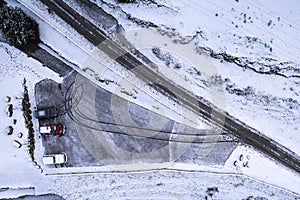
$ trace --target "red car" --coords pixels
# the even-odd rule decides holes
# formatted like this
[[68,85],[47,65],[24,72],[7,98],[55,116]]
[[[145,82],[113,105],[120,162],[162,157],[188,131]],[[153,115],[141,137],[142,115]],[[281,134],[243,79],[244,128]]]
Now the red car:
[[57,135],[63,135],[65,132],[65,127],[63,125],[59,124],[52,124],[50,125],[40,126],[40,133],[42,134]]

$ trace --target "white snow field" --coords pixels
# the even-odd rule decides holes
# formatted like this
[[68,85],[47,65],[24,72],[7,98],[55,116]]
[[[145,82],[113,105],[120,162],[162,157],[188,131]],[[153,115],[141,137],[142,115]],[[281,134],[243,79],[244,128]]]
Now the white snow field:
[[[210,53],[222,55],[227,54],[240,60],[235,63],[230,63],[221,58],[212,59],[218,72],[217,81],[210,77],[198,76],[196,71],[184,59],[162,50],[150,49],[141,50],[147,57],[171,68],[179,63],[179,67],[173,69],[186,82],[195,93],[207,99],[211,99],[209,87],[216,82],[220,83],[224,91],[225,101],[225,111],[299,154],[300,95],[299,78],[300,70],[299,41],[298,37],[300,29],[300,3],[296,0],[285,2],[266,0],[259,1],[241,0],[232,1],[228,0],[217,1],[207,0],[181,0],[177,1],[161,0],[142,0],[132,4],[120,4],[113,0],[90,0],[116,18],[126,32],[147,27],[140,22],[151,22],[167,33],[176,33],[171,38],[201,47]],[[27,133],[22,116],[20,100],[15,97],[22,97],[22,81],[26,77],[32,108],[34,107],[34,84],[46,77],[61,83],[62,78],[39,63],[29,58],[18,50],[0,42],[0,83],[1,87],[0,106],[2,111],[0,127],[1,131],[0,140],[1,159],[0,164],[0,188],[12,188],[9,192],[0,192],[0,198],[15,197],[25,194],[40,194],[55,193],[67,199],[183,199],[246,199],[250,196],[271,199],[300,199],[300,179],[299,175],[247,146],[239,146],[230,157],[224,166],[195,166],[180,164],[172,166],[169,170],[139,173],[101,173],[102,168],[55,169],[54,172],[74,172],[82,175],[48,175],[33,165],[27,152]],[[39,22],[42,41],[70,62],[82,68],[89,54],[93,52],[93,47],[90,43],[54,14],[49,14],[46,7],[35,1],[20,1],[46,21],[41,20],[31,14]],[[37,135],[35,153],[37,162],[41,163],[43,152],[41,141]],[[12,117],[8,117],[5,111],[8,104],[4,99],[9,95],[15,109]],[[129,99],[141,105],[149,100],[145,107],[153,107],[151,98]],[[120,76],[108,69],[103,78],[119,80]],[[207,193],[207,187],[217,187],[218,191],[211,196]],[[118,64],[112,64],[111,68],[120,73],[125,73]],[[11,135],[6,134],[6,128],[11,125],[15,132]],[[171,118],[178,120],[179,115],[167,110]],[[22,144],[21,149],[13,146],[14,139]],[[106,89],[114,91],[115,87],[108,85]],[[16,1],[8,1],[12,5],[18,5]],[[21,139],[17,136],[20,132],[24,133]],[[13,119],[17,119],[17,123],[13,126]],[[67,0],[68,4],[72,5],[72,0]],[[37,130],[37,121],[33,118]],[[93,172],[85,175],[81,172]],[[131,18],[140,19],[135,21]]]
[[[0,139],[1,143],[0,148],[1,155],[0,168],[1,173],[0,180],[0,188],[5,188],[9,187],[11,190],[12,196],[16,195],[19,196],[18,189],[23,188],[31,192],[30,188],[35,187],[36,184],[40,184],[44,177],[36,166],[34,166],[28,153],[27,140],[28,131],[25,126],[22,109],[21,99],[23,94],[23,88],[22,84],[25,77],[30,97],[30,102],[33,108],[35,105],[34,96],[34,84],[47,77],[59,82],[63,81],[58,75],[34,60],[27,57],[27,55],[12,47],[4,43],[0,43],[0,87],[1,95],[0,100],[1,116],[0,131],[1,129]],[[43,154],[43,149],[37,137],[35,146],[36,148],[35,152],[37,160],[39,160]],[[6,109],[9,103],[13,105],[13,114],[10,118],[6,113]],[[12,135],[7,135],[6,130],[8,126],[12,126],[14,128]],[[13,145],[15,139],[17,141],[22,145],[21,148]],[[11,97],[11,101],[7,103],[6,98],[7,96]],[[37,120],[33,119],[34,125],[38,126]],[[12,123],[15,118],[17,120],[16,124]],[[0,191],[0,197],[1,199],[3,193]]]

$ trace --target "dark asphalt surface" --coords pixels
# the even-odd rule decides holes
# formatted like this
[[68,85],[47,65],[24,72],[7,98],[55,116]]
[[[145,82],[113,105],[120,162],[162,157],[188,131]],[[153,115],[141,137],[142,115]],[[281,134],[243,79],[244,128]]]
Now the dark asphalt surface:
[[36,50],[33,52],[29,50],[23,49],[21,50],[23,51],[29,56],[37,60],[42,63],[43,63],[43,66],[50,68],[50,69],[59,74],[59,76],[64,77],[70,73],[70,72],[74,69],[63,62],[59,60],[55,57],[43,49],[38,46]]
[[[70,119],[66,113],[65,106],[65,93],[69,86],[74,80],[75,75],[71,74],[65,78],[62,84],[59,84],[49,79],[45,79],[35,85],[35,97],[37,109],[48,107],[57,107],[59,111],[58,117],[53,119],[39,119],[39,125],[55,124],[57,123],[62,124],[66,126],[66,133],[62,136],[43,135],[38,132],[36,132],[42,139],[42,143],[45,150],[44,154],[66,153],[68,157],[68,162],[64,165],[65,167],[84,166],[89,166],[92,162],[94,166],[95,165],[103,165],[103,163],[97,161],[83,145],[79,137],[77,132],[75,123]],[[47,166],[50,167],[55,167],[53,166]]]
[[[151,81],[155,80],[156,83],[159,83],[175,94],[179,101],[181,101],[186,107],[195,111],[201,115],[205,119],[218,126],[224,130],[230,132],[244,142],[251,145],[259,150],[275,159],[285,165],[298,172],[300,172],[300,157],[275,141],[267,137],[251,127],[250,127],[227,113],[224,113],[206,101],[201,98],[197,99],[198,105],[193,104],[194,100],[193,95],[184,89],[174,85],[171,81],[167,80],[143,64],[133,56],[128,53],[118,45],[112,41],[108,40],[107,39],[104,33],[95,26],[81,16],[66,4],[59,0],[39,0],[46,5],[92,43],[96,46],[105,40],[105,43],[109,48],[100,49],[111,57],[114,58],[121,64],[128,69],[132,69],[135,68],[136,75],[144,80]],[[221,117],[211,117],[211,113],[215,113],[215,115]],[[220,120],[225,114],[225,121]]]
[[[68,97],[71,90],[74,79],[75,81],[76,71],[65,78],[61,85],[49,79],[45,79],[35,85],[35,93],[36,103],[39,108],[55,106],[59,108],[59,117],[52,119],[39,120],[40,125],[59,123],[66,125],[66,133],[62,136],[56,136],[42,135],[38,133],[42,138],[42,143],[45,149],[45,154],[51,154],[65,152],[68,157],[68,162],[60,167],[100,166],[111,164],[122,164],[146,162],[159,163],[170,161],[170,152],[169,141],[170,135],[166,132],[171,132],[174,126],[180,126],[176,122],[154,114],[151,117],[158,118],[155,120],[165,121],[163,126],[160,132],[150,130],[158,127],[150,126],[149,130],[143,133],[146,137],[134,137],[129,134],[136,132],[143,132],[143,130],[125,127],[123,127],[129,120],[125,117],[122,124],[116,125],[115,117],[112,112],[111,98],[113,94],[97,86],[83,77],[85,93],[83,93],[84,99],[76,106],[76,110],[81,110],[83,114],[75,113],[75,109],[66,105],[65,97]],[[184,144],[184,149],[174,161],[185,163],[223,165],[237,145],[237,142],[232,142],[230,135],[218,136],[219,142],[215,144],[211,144],[203,143],[203,138],[211,136],[204,130],[198,130],[190,128],[186,128],[190,134],[198,134],[193,140],[194,143]],[[120,98],[119,100],[130,107],[129,114],[138,127],[143,127],[150,123],[150,116],[150,111]],[[202,149],[211,149],[208,155],[204,157],[199,156]],[[148,133],[155,138],[164,139],[164,141],[147,138]],[[158,155],[148,157],[145,155],[159,151]],[[67,114],[73,111],[72,118]],[[95,110],[95,114],[91,114],[90,110]],[[125,116],[119,108],[121,116]],[[128,151],[130,156],[125,157]],[[139,155],[133,158],[132,154]],[[73,121],[75,117],[79,122]],[[90,90],[95,90],[94,95]],[[90,117],[88,120],[83,117]],[[89,119],[96,119],[96,122]],[[127,133],[128,131],[129,135],[121,133]]]

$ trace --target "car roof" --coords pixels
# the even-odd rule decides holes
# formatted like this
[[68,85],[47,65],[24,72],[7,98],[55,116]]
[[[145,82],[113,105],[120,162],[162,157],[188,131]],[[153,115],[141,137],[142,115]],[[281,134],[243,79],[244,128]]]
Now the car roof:
[[51,128],[48,126],[40,126],[40,133],[51,133]]
[[54,157],[52,156],[44,156],[43,159],[43,163],[46,164],[54,164]]
[[66,162],[67,160],[67,155],[64,153],[59,153],[61,154],[57,154],[45,155],[43,157],[43,163],[46,164],[61,164]]
[[55,162],[58,163],[64,163],[66,160],[66,155],[64,154],[59,154],[55,155]]
[[38,113],[39,116],[45,116],[46,115],[46,111],[44,110],[39,110]]

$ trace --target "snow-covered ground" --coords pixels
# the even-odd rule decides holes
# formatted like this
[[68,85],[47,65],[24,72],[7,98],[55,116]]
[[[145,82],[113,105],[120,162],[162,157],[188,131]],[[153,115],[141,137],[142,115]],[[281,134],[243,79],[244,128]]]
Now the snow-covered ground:
[[[251,196],[256,197],[261,197],[261,199],[298,199],[298,195],[294,196],[288,192],[280,190],[274,186],[264,185],[254,180],[241,176],[217,174],[208,172],[179,172],[165,170],[167,171],[158,171],[141,173],[111,174],[107,174],[72,176],[52,176],[48,177],[51,182],[49,185],[51,191],[56,193],[69,199],[83,199],[87,198],[92,199],[205,199],[205,195],[210,199],[227,200],[225,199],[236,200],[246,199]],[[207,189],[213,187],[217,187],[218,191],[213,194],[211,199],[207,193]],[[77,192],[73,191],[75,187]]]
[[[1,155],[0,168],[1,173],[0,180],[0,188],[4,188],[17,189],[10,191],[13,193],[9,196],[18,195],[19,188],[25,188],[25,194],[28,194],[28,190],[38,184],[42,184],[42,178],[45,177],[41,174],[40,169],[34,166],[28,153],[27,141],[28,131],[25,126],[22,109],[21,99],[23,96],[23,87],[22,85],[24,77],[26,79],[30,98],[30,102],[33,109],[35,104],[34,97],[34,84],[47,77],[59,82],[63,81],[58,75],[34,60],[27,57],[27,55],[4,43],[0,43],[0,89],[1,93],[0,100],[1,117],[0,132],[1,130],[0,139],[1,143],[0,148]],[[35,155],[38,164],[41,164],[41,158],[43,154],[43,150],[39,139],[37,137],[35,147],[36,146]],[[13,105],[13,114],[10,118],[6,113],[6,109],[9,103]],[[12,135],[6,135],[6,129],[8,126],[12,126],[14,130]],[[21,148],[16,147],[12,142],[15,140],[22,144]],[[33,119],[34,124],[37,130],[38,123],[36,119]],[[11,101],[7,103],[6,98],[7,96],[11,97]],[[2,194],[7,195],[5,192],[0,193],[0,198],[8,196],[2,196]],[[17,120],[15,125],[13,122],[15,118]]]
[[[106,199],[110,197],[121,199],[133,199],[136,197],[146,196],[151,199],[159,198],[174,199],[180,197],[184,197],[192,199],[203,198],[208,195],[206,191],[208,187],[218,187],[218,192],[213,195],[215,199],[237,199],[246,198],[250,196],[277,199],[295,199],[292,193],[277,188],[276,186],[282,187],[293,192],[299,193],[299,176],[280,166],[248,147],[238,147],[228,160],[224,169],[218,167],[214,168],[208,167],[180,164],[169,167],[180,171],[172,171],[150,172],[143,173],[113,174],[106,173],[104,174],[98,172],[105,170],[100,168],[88,168],[78,169],[77,173],[90,171],[94,171],[92,175],[60,176],[47,176],[34,166],[27,153],[25,145],[20,149],[13,146],[11,141],[16,140],[26,144],[27,133],[24,124],[22,114],[20,108],[20,100],[14,97],[21,97],[23,89],[22,84],[23,78],[26,78],[28,84],[30,99],[33,100],[33,88],[34,84],[45,77],[61,83],[61,79],[57,75],[40,64],[9,45],[1,43],[1,59],[5,61],[0,64],[1,74],[1,84],[2,100],[0,105],[2,110],[2,116],[1,131],[3,132],[8,125],[12,125],[12,119],[18,119],[17,124],[13,126],[15,130],[13,135],[1,134],[1,158],[1,169],[0,188],[6,188],[10,186],[11,190],[0,193],[0,197],[14,197],[26,194],[35,194],[56,193],[68,199],[84,199],[89,198]],[[12,102],[15,107],[14,113],[12,117],[8,117],[5,112],[7,104],[4,98],[8,95],[12,97]],[[39,163],[43,152],[39,139],[36,139],[36,156]],[[249,168],[242,166],[243,162],[248,161],[249,154]],[[260,181],[244,177],[239,173],[243,173]],[[21,139],[17,137],[19,132],[25,133]],[[59,172],[77,171],[70,169],[66,169]],[[275,186],[267,186],[259,181],[265,182]],[[233,163],[238,160],[239,170]],[[244,154],[244,159],[240,161],[240,154]],[[199,171],[198,173],[186,172],[190,170]],[[147,180],[147,184],[141,184],[142,180]],[[34,101],[31,102],[34,107]]]
[[233,168],[241,173],[250,177],[278,187],[280,187],[299,193],[300,178],[298,174],[291,170],[283,166],[279,163],[255,150],[251,147],[242,145],[237,147],[231,155],[229,159],[226,161],[225,168]]
[[[225,52],[230,55],[243,60],[259,61],[256,65],[242,66],[217,59],[212,59],[220,77],[204,77],[197,75],[197,71],[177,57],[155,49],[141,51],[149,57],[167,65],[182,77],[195,93],[210,99],[209,86],[220,83],[225,92],[225,108],[230,114],[300,154],[299,141],[300,108],[299,69],[300,60],[297,51],[300,42],[297,38],[300,28],[296,23],[300,17],[297,0],[292,0],[287,3],[267,0],[259,1],[199,1],[195,0],[181,1],[158,0],[154,1],[139,1],[133,4],[118,4],[113,0],[93,0],[101,7],[114,16],[126,31],[144,27],[141,22],[153,22],[145,27],[155,24],[165,33],[173,33],[171,38],[183,42],[195,43],[210,52],[217,54]],[[26,150],[27,134],[22,117],[20,100],[14,97],[22,96],[22,80],[26,77],[32,106],[34,107],[33,87],[35,83],[44,78],[50,78],[58,82],[62,81],[57,75],[14,48],[2,43],[0,45],[1,57],[0,70],[2,122],[0,126],[2,133],[11,124],[14,129],[13,135],[1,134],[1,157],[6,158],[1,160],[0,171],[5,172],[0,175],[0,188],[28,188],[35,187],[37,193],[57,193],[68,199],[106,199],[110,198],[127,199],[140,199],[141,195],[156,199],[176,199],[181,198],[198,199],[207,195],[204,188],[217,185],[219,190],[212,199],[245,199],[250,195],[276,199],[294,199],[299,197],[290,196],[289,192],[276,187],[280,187],[299,194],[299,176],[249,147],[238,147],[228,160],[224,168],[178,165],[172,168],[183,170],[190,169],[204,171],[197,173],[175,172],[170,171],[124,174],[95,174],[83,176],[44,176],[31,162]],[[48,14],[47,9],[35,1],[26,2],[26,4],[40,16],[47,20],[52,26],[39,19],[42,41],[58,52],[69,61],[81,67],[89,53],[93,51],[93,46],[66,24],[53,14]],[[15,108],[13,117],[6,116],[5,110],[8,103],[3,100],[10,95]],[[279,64],[279,72],[293,77],[263,73]],[[39,139],[36,139],[37,161],[40,161],[43,151]],[[119,76],[109,71],[102,77],[108,79],[119,79]],[[24,144],[21,149],[15,148],[12,144],[14,139]],[[209,173],[222,171],[240,175],[216,175]],[[148,99],[137,98],[141,104],[149,100],[151,107],[153,102]],[[18,138],[19,131],[24,133],[23,138]],[[13,118],[18,119],[16,125],[12,125]],[[256,180],[241,176],[242,173]],[[115,90],[109,84],[107,90]],[[264,185],[261,181],[275,186]],[[78,169],[86,172],[90,169]],[[167,112],[174,117],[175,113]],[[166,63],[166,57],[170,63]],[[114,66],[116,70],[120,66]]]

